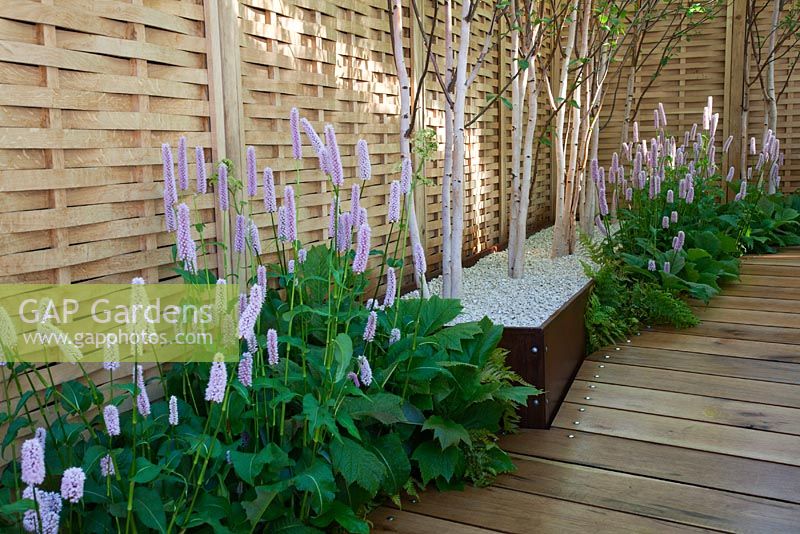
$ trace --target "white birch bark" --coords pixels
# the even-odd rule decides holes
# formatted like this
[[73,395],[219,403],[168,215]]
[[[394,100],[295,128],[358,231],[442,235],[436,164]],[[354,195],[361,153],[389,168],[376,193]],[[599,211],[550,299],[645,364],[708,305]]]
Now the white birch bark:
[[[517,246],[517,221],[519,217],[520,195],[520,182],[522,143],[522,122],[523,108],[526,91],[523,82],[523,76],[527,76],[527,71],[511,81],[511,98],[512,108],[511,119],[512,137],[511,188],[511,204],[510,209],[508,254],[509,276],[515,278],[514,268],[518,251]],[[512,52],[512,64],[519,64],[520,55],[520,37],[519,22],[511,30]],[[513,8],[516,13],[516,1]]]
[[530,192],[532,181],[533,157],[533,147],[538,111],[538,83],[532,57],[530,70],[531,78],[527,82],[527,114],[526,129],[523,148],[523,158],[522,179],[519,189],[519,195],[518,212],[516,222],[517,228],[514,235],[516,240],[513,246],[516,251],[514,262],[510,267],[510,276],[515,279],[524,277],[525,251],[525,242],[527,235],[527,217],[530,200]]
[[[451,106],[445,101],[445,121],[444,170],[442,186],[442,237],[443,257],[442,296],[447,297],[451,296],[452,278],[451,272],[452,244],[452,225],[451,198],[453,163],[453,111]],[[445,86],[449,89],[451,85],[453,73],[453,45],[452,22],[452,0],[445,0]]]
[[[403,32],[402,11],[401,0],[392,0],[392,36],[395,64],[397,72],[400,95],[400,146],[401,160],[408,159],[412,163],[409,134],[411,114],[410,103],[410,82],[406,68],[402,38]],[[412,250],[420,243],[420,236],[416,217],[413,192],[407,194],[405,199],[408,221],[407,221]],[[417,272],[415,264],[415,279],[424,297],[428,292],[424,273]],[[405,243],[403,243],[402,250],[405,257]]]
[[567,207],[569,199],[566,195],[572,191],[567,191],[567,172],[566,149],[564,135],[566,116],[566,112],[568,105],[564,104],[567,94],[569,78],[569,69],[576,38],[578,18],[578,0],[573,2],[569,15],[571,19],[568,30],[567,41],[563,54],[558,89],[558,102],[551,101],[551,106],[555,107],[562,103],[557,113],[552,143],[556,151],[555,171],[556,183],[556,208],[553,241],[551,256],[556,257],[567,255],[569,251],[568,233],[571,226],[568,219]]
[[768,49],[766,76],[766,93],[765,131],[769,127],[777,136],[777,117],[778,113],[775,86],[775,53],[779,19],[781,7],[781,0],[773,0],[773,9],[770,30]]
[[464,216],[464,169],[465,147],[465,111],[467,83],[467,67],[470,39],[470,17],[471,0],[463,0],[460,20],[459,43],[455,79],[455,93],[453,115],[453,162],[452,185],[452,222],[451,249],[451,289],[449,297],[454,298],[460,298],[462,291],[462,259]]

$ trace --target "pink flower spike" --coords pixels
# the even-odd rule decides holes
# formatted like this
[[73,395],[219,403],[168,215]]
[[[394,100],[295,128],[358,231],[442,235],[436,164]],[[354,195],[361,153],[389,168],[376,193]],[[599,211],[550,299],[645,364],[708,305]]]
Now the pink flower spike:
[[180,190],[184,191],[188,189],[189,185],[189,176],[188,167],[186,138],[183,136],[179,138],[178,149],[178,183]]
[[414,263],[416,275],[422,277],[426,274],[427,268],[425,253],[420,243],[416,243],[412,251],[412,255]]
[[401,331],[397,328],[393,328],[390,333],[389,339],[388,341],[389,345],[392,345],[401,339]]
[[663,216],[662,219],[662,227],[663,229],[667,229],[669,228],[670,220],[668,216]]
[[115,470],[113,460],[111,456],[108,454],[100,459],[100,466],[101,476],[106,477],[115,475]]
[[176,258],[184,262],[184,267],[188,272],[197,273],[197,258],[196,245],[191,236],[191,225],[189,208],[185,203],[181,203],[177,208],[176,251]]
[[169,400],[168,407],[169,409],[168,422],[170,426],[177,426],[179,423],[179,419],[177,398],[175,395],[171,395]]
[[679,216],[677,211],[672,211],[670,217],[671,224],[672,223],[676,223],[678,222],[678,218]]
[[363,335],[363,339],[368,343],[373,341],[376,333],[377,325],[377,311],[370,311],[365,327]]
[[245,249],[245,237],[246,219],[244,215],[239,214],[236,218],[235,230],[234,243],[233,247],[235,252],[239,253],[243,253]]
[[284,193],[283,204],[286,209],[286,224],[284,229],[286,240],[292,243],[297,240],[297,218],[294,189],[290,184],[284,187]]
[[358,234],[358,240],[355,258],[353,259],[352,270],[355,274],[360,274],[366,272],[371,246],[371,230],[368,224],[363,224],[360,228]]
[[250,296],[244,309],[240,314],[238,329],[239,338],[246,338],[251,335],[260,314],[264,300],[264,296],[259,285],[255,284],[250,289]]
[[137,365],[135,369],[136,379],[136,386],[139,391],[135,399],[138,412],[144,417],[148,417],[151,412],[151,407],[148,392],[147,394],[146,385],[144,380],[143,367],[142,365]]
[[331,180],[335,187],[341,187],[344,183],[344,176],[340,153],[336,138],[335,131],[332,125],[328,124],[325,127],[325,134],[327,153],[327,166],[330,172]]
[[204,149],[200,146],[195,147],[196,163],[196,185],[198,194],[203,194],[207,193],[207,179],[205,162]]
[[648,271],[655,272],[657,269],[656,265],[655,260],[651,259],[648,261],[648,265],[647,267]]
[[298,160],[302,159],[302,147],[300,135],[300,120],[298,108],[293,107],[290,112],[290,126],[292,145],[292,152],[294,160]]
[[237,373],[237,378],[242,385],[246,387],[252,387],[252,375],[253,359],[250,352],[243,353],[238,366]]
[[727,153],[732,143],[734,138],[733,135],[730,135],[723,144],[723,153]]
[[356,150],[358,166],[357,176],[363,181],[369,180],[371,176],[371,165],[369,157],[368,146],[366,140],[360,139],[356,145]]
[[108,435],[111,436],[119,436],[121,432],[118,408],[112,404],[108,404],[103,411],[103,416]]
[[165,205],[174,205],[178,200],[174,174],[174,165],[172,152],[169,144],[165,143],[162,146],[162,158],[164,186],[164,193]]
[[265,167],[263,173],[263,177],[264,199],[263,197],[264,208],[267,213],[275,213],[277,210],[277,204],[275,194],[275,187],[273,170],[269,167]]
[[670,273],[671,267],[671,266],[670,262],[664,262],[663,267],[663,271],[666,273]]
[[260,236],[258,227],[252,219],[249,226],[251,245],[254,255],[260,256],[262,252]]
[[413,175],[412,168],[412,164],[409,158],[403,158],[401,165],[401,189],[404,194],[408,194],[411,192]]
[[386,275],[386,288],[383,305],[387,309],[392,307],[395,301],[396,294],[397,290],[397,283],[396,274],[394,268],[388,267]]
[[304,248],[302,248],[297,251],[298,261],[298,263],[301,264],[305,263],[305,262],[307,258],[307,253],[308,251]]
[[267,333],[267,341],[268,363],[270,366],[274,366],[278,364],[279,360],[278,337],[276,329],[269,329]]
[[390,184],[389,204],[388,211],[388,223],[395,223],[400,220],[401,212],[401,183],[394,179]]
[[63,472],[61,486],[61,495],[64,500],[74,504],[80,501],[84,493],[84,485],[86,478],[84,471],[79,467],[70,467]]
[[351,191],[351,207],[350,211],[354,218],[354,225],[359,228],[365,221],[361,220],[361,215],[360,196],[361,190],[359,184],[353,184]]
[[255,147],[249,145],[246,150],[246,159],[247,189],[248,196],[253,197],[257,195],[257,173]]
[[327,156],[325,153],[325,144],[316,132],[310,122],[305,118],[300,119],[300,124],[309,140],[310,143],[317,154],[319,160],[320,168],[325,174],[329,174],[327,167]]
[[360,388],[360,383],[358,377],[356,373],[351,371],[347,375],[347,379],[348,379],[352,381],[356,388]]
[[362,355],[358,357],[359,372],[361,381],[365,387],[369,387],[371,385],[373,377],[371,368],[369,362],[365,356]]
[[223,403],[227,380],[227,369],[225,364],[221,357],[215,357],[214,361],[211,366],[209,379],[205,393],[205,401],[219,404]]
[[218,168],[218,181],[217,185],[219,206],[222,211],[227,211],[229,208],[228,175],[227,166],[223,163],[221,163]]
[[39,440],[34,438],[25,441],[22,446],[20,451],[21,459],[21,481],[31,486],[37,486],[43,483],[45,478],[45,459],[44,450]]

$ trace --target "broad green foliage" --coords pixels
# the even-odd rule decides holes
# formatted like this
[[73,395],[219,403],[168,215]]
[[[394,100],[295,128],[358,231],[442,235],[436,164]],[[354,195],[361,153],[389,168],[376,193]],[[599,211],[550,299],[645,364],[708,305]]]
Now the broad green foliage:
[[[86,475],[85,490],[79,504],[64,504],[60,519],[64,531],[92,533],[119,532],[369,532],[366,514],[378,503],[410,494],[431,483],[443,489],[490,482],[498,474],[514,470],[508,455],[495,444],[497,434],[516,428],[516,407],[538,392],[505,367],[505,353],[496,348],[503,329],[488,320],[446,327],[462,311],[458,301],[437,298],[400,300],[398,283],[388,300],[368,302],[385,292],[370,285],[370,276],[397,270],[397,281],[403,281],[404,246],[397,246],[392,239],[405,242],[405,217],[382,251],[361,247],[359,232],[352,233],[359,244],[356,251],[332,241],[305,249],[297,239],[271,241],[279,261],[256,274],[262,258],[248,236],[226,281],[251,291],[245,307],[250,308],[262,287],[263,299],[251,330],[242,334],[240,353],[253,356],[250,373],[233,364],[183,363],[153,367],[141,383],[131,376],[131,361],[118,369],[87,371],[79,362],[75,369],[82,378],[55,385],[47,370],[21,363],[0,367],[6,402],[0,404],[0,424],[6,428],[0,452],[13,459],[0,473],[0,529],[16,528],[24,513],[34,513],[31,500],[22,499],[18,437],[31,434],[39,423],[33,411],[49,406],[44,422],[47,477],[37,490],[57,491],[64,470],[81,465]],[[228,183],[231,209],[248,218],[247,202],[236,202],[243,187],[228,161],[213,181]],[[188,285],[217,284],[215,272],[194,268],[184,259],[176,269]],[[109,405],[120,407],[120,435],[109,435],[102,411]],[[179,223],[176,258],[186,258],[186,240]],[[371,260],[365,272],[354,267],[358,254]],[[148,414],[140,405],[145,392],[154,397]],[[197,261],[203,266],[207,241],[201,240]],[[98,388],[92,378],[102,375],[111,380]],[[218,384],[225,394],[214,400],[213,385]],[[339,205],[339,187],[334,184],[334,206]],[[100,468],[113,460],[113,475]],[[174,396],[178,421],[168,403]],[[25,391],[18,402],[9,391]],[[220,306],[227,314],[237,303]],[[240,313],[240,332],[247,314]]]
[[778,141],[768,131],[762,150],[755,155],[755,140],[751,141],[752,167],[748,167],[745,180],[735,181],[736,169],[731,168],[724,177],[718,171],[713,129],[717,122],[707,107],[705,126],[685,133],[683,145],[666,135],[663,119],[657,120],[658,138],[627,146],[621,162],[615,155],[607,185],[601,169],[593,162],[593,174],[601,195],[611,200],[600,199],[601,212],[596,221],[602,237],[596,243],[585,237],[581,241],[598,269],[587,268],[587,273],[595,279],[595,287],[586,316],[590,351],[611,344],[639,329],[641,325],[669,324],[680,328],[695,325],[697,321],[682,297],[691,297],[706,302],[721,291],[723,283],[738,279],[740,254],[776,252],[779,247],[800,244],[800,196],[780,194],[780,168],[783,160]]

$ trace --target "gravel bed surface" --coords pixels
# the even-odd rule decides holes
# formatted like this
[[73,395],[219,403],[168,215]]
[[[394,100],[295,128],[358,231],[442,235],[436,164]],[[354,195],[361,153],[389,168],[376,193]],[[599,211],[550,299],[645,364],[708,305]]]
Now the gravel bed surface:
[[[550,258],[553,230],[550,226],[527,238],[525,250],[525,276],[521,279],[512,279],[508,277],[507,251],[503,251],[490,254],[481,259],[472,267],[464,269],[463,278],[462,314],[453,322],[466,322],[479,320],[486,316],[496,323],[516,327],[538,327],[586,284],[588,280],[583,271],[581,260],[587,261],[580,251],[573,255],[555,259]],[[438,277],[429,281],[430,294],[440,294],[442,279]]]

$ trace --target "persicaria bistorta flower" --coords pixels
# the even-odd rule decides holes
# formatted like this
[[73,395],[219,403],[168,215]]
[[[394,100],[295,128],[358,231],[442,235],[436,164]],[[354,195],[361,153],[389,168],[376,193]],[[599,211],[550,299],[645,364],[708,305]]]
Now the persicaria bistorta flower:
[[162,146],[162,154],[164,189],[163,194],[165,213],[165,219],[167,231],[171,232],[176,230],[176,224],[173,206],[177,203],[178,197],[175,183],[172,151],[168,144],[164,143]]
[[371,368],[369,362],[365,356],[362,355],[358,357],[359,370],[359,374],[361,382],[367,387],[371,385],[373,377]]
[[182,136],[179,138],[178,149],[178,183],[180,190],[184,191],[188,189],[189,185],[189,179],[187,155],[186,137]]
[[365,181],[371,178],[371,165],[369,157],[368,146],[366,140],[360,139],[356,145],[356,150],[358,166],[357,174],[360,179]]
[[651,259],[647,261],[649,262],[648,263],[647,267],[648,271],[652,271],[653,273],[657,269],[655,260]]
[[412,250],[412,254],[415,270],[416,275],[422,277],[426,273],[427,269],[426,259],[424,250],[419,242],[416,242]]
[[204,150],[200,145],[195,148],[196,162],[196,180],[197,192],[204,195],[207,191],[207,177],[206,172]]
[[151,411],[150,400],[145,386],[143,366],[140,364],[135,367],[134,371],[136,376],[136,382],[138,393],[136,396],[136,403],[138,412],[144,417],[150,416]]
[[265,210],[268,213],[273,213],[277,211],[277,204],[275,194],[274,176],[271,167],[266,167],[263,172],[263,177],[264,197],[263,201]]
[[246,219],[244,215],[238,214],[236,218],[235,228],[234,241],[233,247],[235,252],[242,253],[245,249],[245,237]]
[[373,341],[376,333],[377,325],[377,313],[374,311],[370,311],[365,327],[363,335],[363,340],[369,343]]
[[358,228],[367,220],[361,220],[361,215],[360,196],[361,190],[359,184],[353,184],[351,191],[351,208],[350,212],[354,218],[353,224]]
[[302,264],[306,262],[308,250],[304,248],[300,248],[297,252],[297,259],[299,264]]
[[267,275],[267,271],[265,265],[259,265],[257,268],[257,277],[256,275],[257,283],[261,289],[262,293],[266,295]]
[[179,423],[179,418],[177,398],[175,395],[171,395],[169,401],[168,406],[169,410],[168,421],[171,426],[177,426]]
[[255,284],[250,289],[250,295],[244,310],[240,313],[238,333],[240,338],[247,338],[253,331],[264,301],[264,296],[259,285]]
[[215,357],[211,367],[209,379],[205,393],[205,400],[209,402],[219,403],[223,403],[227,380],[227,369],[223,360],[222,355],[218,353]]
[[105,477],[115,475],[115,470],[113,460],[111,456],[108,454],[100,459],[100,467],[101,475]]
[[78,502],[83,497],[84,491],[84,485],[86,476],[81,467],[70,467],[64,471],[61,483],[61,495],[63,499],[73,504]]
[[276,329],[269,329],[267,333],[267,341],[268,363],[269,365],[273,366],[278,364],[279,360],[278,337]]
[[260,236],[258,227],[252,219],[249,226],[251,246],[254,254],[258,256],[262,252]]
[[300,128],[300,120],[298,108],[293,107],[290,112],[290,128],[292,144],[292,152],[294,160],[298,160],[302,159],[302,149],[299,126]]
[[284,189],[283,207],[285,208],[285,214],[286,220],[284,230],[284,234],[286,241],[293,242],[297,239],[297,218],[294,188],[290,185],[286,185]]
[[388,211],[388,223],[395,223],[400,220],[401,212],[401,193],[402,195],[401,184],[397,180],[393,180],[390,184],[390,189]]
[[356,388],[360,388],[360,383],[358,377],[356,373],[351,371],[347,375],[347,379],[348,379],[352,381]]
[[671,266],[670,262],[664,262],[663,265],[663,271],[666,273],[670,273],[671,267]]
[[35,431],[34,436],[40,443],[43,449],[45,449],[46,443],[47,431],[42,427],[37,427]]
[[411,190],[412,184],[412,164],[410,159],[406,157],[402,159],[401,166],[401,189],[404,194],[409,194]]
[[38,486],[44,482],[45,474],[45,464],[44,449],[38,439],[34,438],[25,441],[21,448],[21,481],[31,486]]
[[345,252],[350,249],[352,238],[352,217],[349,212],[345,212],[340,214],[338,223],[336,227],[337,234],[336,245],[337,252]]
[[300,123],[317,155],[319,160],[320,169],[326,174],[330,174],[327,159],[328,159],[327,152],[325,145],[322,140],[316,132],[310,122],[305,118],[301,118]]
[[608,231],[600,215],[595,216],[595,225],[601,235],[606,236],[608,236]]
[[252,197],[256,196],[257,190],[257,173],[255,147],[249,145],[246,150],[246,159],[247,189],[248,196]]
[[667,229],[669,228],[670,220],[668,216],[663,216],[662,219],[662,227],[663,229]]
[[240,360],[237,371],[237,377],[240,383],[246,387],[252,387],[252,377],[253,359],[251,353],[247,352],[244,352]]
[[176,238],[177,252],[177,259],[184,262],[184,267],[188,272],[197,273],[197,257],[196,246],[191,236],[191,225],[189,207],[184,203],[180,203],[177,209],[177,234]]
[[678,221],[678,212],[676,211],[672,211],[670,215],[670,219],[671,223],[677,223]]
[[104,420],[109,436],[119,436],[121,432],[119,414],[117,407],[113,404],[109,404],[104,408],[103,413]]
[[355,257],[352,266],[352,271],[356,274],[360,274],[366,271],[371,245],[371,227],[367,224],[363,224],[360,228],[358,234],[358,240]]
[[24,528],[27,532],[34,532],[38,534],[58,534],[62,504],[61,496],[55,492],[50,492],[39,489],[35,491],[33,486],[27,486],[22,493],[22,498],[27,499],[34,500],[38,509],[38,514],[36,508],[29,509],[24,512],[22,524]]
[[293,259],[289,259],[287,263],[287,273],[290,274],[294,274],[295,270],[295,260]]
[[401,336],[401,331],[397,328],[393,328],[390,332],[390,333],[388,342],[390,346],[400,340]]
[[330,172],[331,180],[335,187],[341,187],[344,183],[344,176],[340,153],[336,138],[335,131],[332,125],[327,124],[324,129],[325,134],[327,154],[327,165]]
[[228,182],[228,170],[225,163],[221,163],[218,168],[218,181],[217,185],[218,191],[218,198],[219,206],[222,211],[226,211],[229,209]]
[[666,200],[667,198],[667,203],[671,203],[670,204],[674,202],[674,191],[671,189],[667,191]]
[[386,274],[386,290],[383,304],[384,308],[390,308],[394,304],[396,291],[397,291],[397,285],[396,274],[394,268],[389,267]]

